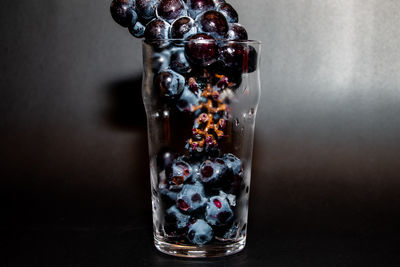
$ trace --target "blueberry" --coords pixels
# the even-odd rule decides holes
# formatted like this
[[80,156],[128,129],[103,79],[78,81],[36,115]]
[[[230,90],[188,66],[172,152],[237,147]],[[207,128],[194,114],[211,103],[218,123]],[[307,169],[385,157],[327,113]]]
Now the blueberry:
[[227,181],[224,186],[224,191],[230,194],[232,194],[236,196],[239,196],[243,190],[245,186],[243,178],[243,168],[241,160],[232,154],[228,153],[229,154],[225,154],[222,158],[224,161],[229,170],[230,174],[228,176]]
[[248,35],[247,32],[243,26],[237,23],[233,23],[229,24],[229,29],[226,35],[226,38],[229,40],[246,40],[248,39]]
[[131,34],[135,37],[138,38],[142,38],[144,35],[144,31],[145,33],[146,26],[141,23],[141,22],[138,21],[134,24],[132,24],[128,26],[128,29]]
[[136,2],[136,6],[135,8],[138,15],[144,19],[149,20],[155,18],[155,11],[158,1],[159,0],[135,0]]
[[168,182],[171,186],[173,188],[182,188],[184,182],[186,182],[191,177],[192,173],[192,169],[189,163],[186,162],[180,159],[176,159],[166,171],[166,175]]
[[210,65],[215,62],[216,62],[217,58],[217,54],[218,46],[216,43],[214,38],[206,34],[201,33],[193,36],[189,38],[187,43],[185,45],[185,52],[187,57],[191,63],[205,67]]
[[137,14],[134,9],[134,1],[132,0],[113,0],[111,3],[110,7],[110,11],[113,18],[117,23],[124,27],[127,27],[136,23],[138,17]]
[[176,19],[183,16],[186,16],[187,14],[186,8],[184,3],[180,0],[161,0],[158,5],[157,10],[157,16],[165,20],[170,23],[174,21]]
[[[257,67],[257,52],[253,46],[249,46],[239,43],[230,43],[220,48],[219,53],[220,57],[218,58],[226,65],[226,69],[232,73],[240,73],[244,72],[246,73],[250,73],[255,71]],[[237,75],[230,75],[229,78],[237,77]]]
[[178,208],[182,211],[186,212],[191,213],[200,209],[204,207],[207,202],[207,200],[204,193],[204,189],[201,183],[196,183],[194,184],[188,184],[184,185],[181,191],[177,196],[176,204]]
[[171,37],[177,39],[185,39],[192,35],[196,34],[197,33],[197,29],[194,21],[192,18],[184,16],[177,19],[172,23],[170,31],[171,31]]
[[240,43],[229,43],[219,49],[219,58],[225,65],[225,70],[232,74],[227,76],[231,79],[239,78],[242,75],[236,75],[242,73],[249,73],[254,72],[257,68],[257,53],[256,49],[252,46],[248,46],[244,44]]
[[188,11],[190,16],[195,19],[197,16],[199,14],[204,12],[215,8],[215,5],[213,0],[187,0]]
[[164,204],[167,205],[173,205],[176,203],[178,192],[171,190],[170,190],[167,188],[162,188],[159,190],[161,197],[161,198]]
[[223,179],[224,179],[227,173],[228,169],[225,163],[222,159],[217,159],[213,161],[211,160],[207,160],[202,163],[200,167],[200,174],[201,174],[200,178],[203,183],[207,185],[219,185],[223,183]]
[[185,80],[183,76],[171,70],[166,70],[159,72],[154,78],[154,83],[153,81],[155,91],[158,93],[161,98],[175,99],[179,97],[183,90],[185,85]]
[[226,154],[222,157],[222,158],[226,165],[232,173],[238,175],[242,175],[243,171],[242,163],[241,160],[234,155],[230,153]]
[[243,72],[245,67],[244,65],[245,55],[245,47],[241,44],[230,43],[225,46],[221,47],[219,51],[220,53],[220,59],[225,65],[225,67],[231,71],[239,72]]
[[192,108],[200,104],[201,97],[197,94],[193,93],[189,88],[189,87],[187,87],[186,86],[177,102],[177,107],[180,111],[184,112],[183,111],[191,112]]
[[238,14],[236,11],[230,4],[226,3],[221,3],[223,4],[218,5],[217,10],[218,11],[222,13],[226,18],[229,24],[230,23],[237,23],[238,21]]
[[190,72],[191,71],[191,67],[185,56],[185,53],[184,48],[173,48],[171,52],[170,64],[170,68],[175,71],[182,74],[186,74]]
[[145,40],[150,43],[156,40],[160,41],[158,40],[168,39],[169,30],[170,26],[166,21],[159,19],[155,19],[148,23],[147,25],[144,34]]
[[256,50],[253,46],[249,46],[248,49],[248,67],[247,72],[249,73],[254,72],[257,68],[257,60],[258,54]]
[[196,21],[199,25],[202,32],[207,33],[218,39],[224,37],[228,31],[229,30],[229,26],[227,21],[224,15],[217,11],[211,10],[205,12],[197,17]]
[[200,219],[198,219],[195,223],[189,226],[187,237],[190,242],[197,245],[203,245],[207,243],[212,240],[213,236],[213,232],[211,227],[204,220]]
[[172,206],[166,211],[164,229],[166,233],[166,234],[174,236],[174,235],[178,234],[188,226],[190,218],[190,216],[184,214],[179,211],[180,210],[175,207],[177,206]]
[[219,196],[215,196],[210,198],[207,204],[206,213],[206,219],[209,224],[215,226],[221,226],[225,225],[231,221],[233,217],[233,212],[227,200]]
[[136,23],[138,17],[137,14],[134,9],[134,1],[132,0],[113,0],[110,6],[110,11],[113,18],[117,23],[124,27],[128,27],[128,26]]
[[157,73],[161,71],[166,70],[169,68],[170,58],[170,54],[169,50],[164,50],[166,51],[158,52],[154,52],[152,55],[151,63],[152,67],[152,71],[155,73]]

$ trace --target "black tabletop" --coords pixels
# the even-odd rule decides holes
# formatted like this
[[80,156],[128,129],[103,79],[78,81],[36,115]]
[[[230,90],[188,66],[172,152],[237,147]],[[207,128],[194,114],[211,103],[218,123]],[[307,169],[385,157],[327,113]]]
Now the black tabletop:
[[202,259],[184,259],[162,254],[156,250],[152,243],[151,229],[144,226],[132,227],[64,227],[45,226],[32,228],[21,228],[8,233],[10,239],[5,242],[5,266],[172,266],[264,266],[268,265],[277,266],[398,266],[400,258],[399,253],[398,239],[388,236],[382,236],[378,238],[354,236],[347,236],[320,234],[319,235],[277,234],[257,233],[254,229],[250,229],[247,247],[241,252],[235,255],[220,258]]
[[262,96],[257,116],[251,188],[247,246],[241,253],[227,257],[203,260],[179,259],[159,253],[153,246],[147,142],[146,117],[141,98],[141,43],[111,20],[108,0],[86,1],[21,1],[3,1],[0,5],[0,72],[0,152],[1,246],[0,266],[190,266],[399,266],[400,216],[400,143],[398,66],[400,62],[398,24],[395,14],[400,8],[396,1],[351,1],[344,3],[326,1],[304,4],[281,1],[231,1],[241,15],[241,21],[247,28],[252,39],[259,39],[264,42],[261,69]]

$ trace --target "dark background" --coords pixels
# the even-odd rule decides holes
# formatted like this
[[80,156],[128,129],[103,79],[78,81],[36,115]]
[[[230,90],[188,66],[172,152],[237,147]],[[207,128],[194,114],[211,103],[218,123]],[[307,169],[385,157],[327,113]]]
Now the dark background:
[[241,22],[247,27],[250,37],[264,42],[261,66],[262,95],[257,118],[247,248],[239,255],[211,260],[182,260],[159,254],[153,247],[145,113],[141,100],[141,43],[113,22],[108,11],[109,1],[54,0],[36,1],[21,0],[0,2],[0,155],[2,250],[0,264],[7,266],[166,266],[177,265],[256,266],[260,265],[289,266],[397,265],[399,261],[400,189],[400,51],[400,4],[396,1],[364,0],[333,1],[278,1],[268,0],[230,1],[241,15]]

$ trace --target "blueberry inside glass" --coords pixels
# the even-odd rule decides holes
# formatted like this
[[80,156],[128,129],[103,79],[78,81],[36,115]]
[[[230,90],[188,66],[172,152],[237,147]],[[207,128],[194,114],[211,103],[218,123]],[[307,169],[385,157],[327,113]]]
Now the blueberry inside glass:
[[110,7],[112,17],[120,26],[125,27],[134,37],[143,38],[143,53],[144,73],[142,91],[147,116],[148,128],[155,246],[162,252],[173,255],[191,257],[206,257],[228,255],[244,249],[246,238],[248,199],[255,117],[260,93],[259,82],[258,60],[260,48],[259,42],[247,40],[248,36],[246,29],[239,23],[239,17],[234,7],[223,0],[113,0]]

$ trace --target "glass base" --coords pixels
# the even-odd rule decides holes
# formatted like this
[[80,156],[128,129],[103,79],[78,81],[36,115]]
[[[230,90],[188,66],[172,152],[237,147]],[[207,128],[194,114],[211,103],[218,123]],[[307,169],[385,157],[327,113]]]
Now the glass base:
[[240,252],[245,246],[246,242],[246,238],[234,243],[215,245],[194,246],[186,245],[181,245],[173,244],[162,241],[156,238],[154,239],[155,247],[161,252],[170,255],[180,257],[195,258],[218,257],[230,255]]

